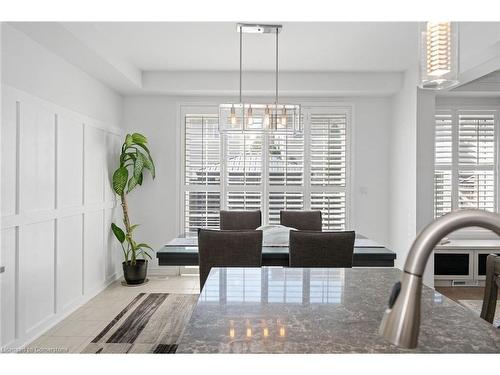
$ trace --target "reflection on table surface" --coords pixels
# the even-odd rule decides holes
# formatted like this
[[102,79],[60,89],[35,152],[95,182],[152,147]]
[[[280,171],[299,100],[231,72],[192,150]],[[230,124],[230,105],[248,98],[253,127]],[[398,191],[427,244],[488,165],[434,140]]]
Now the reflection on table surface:
[[200,301],[207,302],[216,302],[220,304],[243,303],[310,303],[341,303],[345,278],[345,269],[300,269],[276,267],[265,267],[261,270],[257,268],[216,268],[212,270],[200,296]]
[[[339,268],[319,269],[307,269],[275,267],[263,267],[262,269],[256,268],[213,268],[200,296],[200,303],[231,307],[245,305],[258,305],[262,307],[283,304],[342,304],[345,279],[345,269]],[[256,316],[239,317],[235,316],[227,321],[226,334],[229,342],[242,341],[257,337],[265,341],[271,339],[285,339],[291,328],[289,318],[286,314],[275,313],[267,316],[263,319]]]

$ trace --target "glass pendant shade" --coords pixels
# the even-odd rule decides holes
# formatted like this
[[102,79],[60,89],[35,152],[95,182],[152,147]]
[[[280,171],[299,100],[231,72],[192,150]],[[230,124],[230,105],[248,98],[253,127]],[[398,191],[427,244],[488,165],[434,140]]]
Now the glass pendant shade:
[[452,87],[458,84],[459,65],[458,60],[458,24],[450,22],[427,22],[420,25],[420,73],[419,88],[439,90]]
[[273,132],[301,133],[302,131],[300,109],[300,105],[290,104],[253,104],[248,103],[239,104],[221,104],[219,107],[219,132],[238,132],[249,131],[264,132],[268,131]]

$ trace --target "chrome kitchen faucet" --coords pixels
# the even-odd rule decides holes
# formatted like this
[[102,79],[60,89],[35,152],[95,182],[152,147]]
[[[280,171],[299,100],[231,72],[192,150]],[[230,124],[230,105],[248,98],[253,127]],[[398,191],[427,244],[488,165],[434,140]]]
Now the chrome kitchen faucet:
[[500,215],[480,210],[461,210],[444,215],[424,228],[414,241],[406,259],[402,280],[394,285],[389,301],[389,305],[384,314],[379,331],[382,336],[392,343],[400,347],[411,348],[417,347],[420,324],[421,297],[422,287],[422,278],[428,258],[432,253],[434,248],[443,237],[456,230],[467,227],[481,227],[491,230],[500,236]]

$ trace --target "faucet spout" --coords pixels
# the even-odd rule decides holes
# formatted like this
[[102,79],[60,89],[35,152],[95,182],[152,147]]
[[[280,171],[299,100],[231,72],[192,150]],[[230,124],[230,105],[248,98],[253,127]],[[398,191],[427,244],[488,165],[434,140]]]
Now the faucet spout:
[[398,346],[409,348],[417,348],[420,323],[420,308],[422,285],[422,278],[427,262],[435,247],[443,237],[456,230],[467,227],[480,227],[491,230],[500,236],[500,214],[479,210],[461,210],[444,215],[424,228],[414,241],[408,254],[404,267],[404,273],[401,281],[395,284],[389,301],[389,305],[384,314],[379,333],[392,343]]

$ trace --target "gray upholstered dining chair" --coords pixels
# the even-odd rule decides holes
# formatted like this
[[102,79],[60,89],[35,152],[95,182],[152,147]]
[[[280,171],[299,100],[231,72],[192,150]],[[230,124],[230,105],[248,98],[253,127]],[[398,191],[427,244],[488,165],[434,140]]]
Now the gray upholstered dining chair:
[[281,225],[297,229],[298,230],[303,230],[322,231],[322,216],[321,211],[310,211],[280,210],[280,223]]
[[262,231],[258,230],[216,230],[198,229],[198,251],[199,261],[200,291],[201,291],[212,267],[260,267],[262,263]]
[[352,267],[355,236],[355,231],[335,232],[301,231],[290,231],[289,256],[289,263],[290,267],[329,267],[348,268]]
[[262,225],[261,212],[260,210],[244,211],[234,211],[220,210],[220,230],[252,230],[257,228]]
[[490,254],[487,258],[486,265],[486,272],[485,291],[484,295],[482,308],[480,317],[482,318],[490,323],[493,323],[496,309],[497,301],[498,290],[500,286],[500,257],[494,254]]

